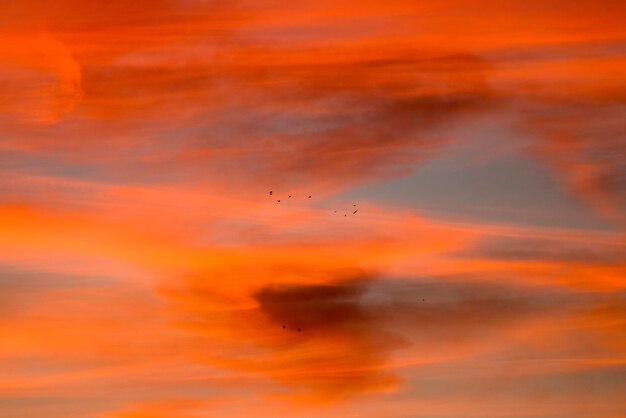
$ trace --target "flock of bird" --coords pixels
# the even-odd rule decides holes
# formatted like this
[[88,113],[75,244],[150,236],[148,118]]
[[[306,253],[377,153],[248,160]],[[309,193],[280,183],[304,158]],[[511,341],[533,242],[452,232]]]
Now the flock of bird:
[[[358,209],[355,209],[352,213],[354,216],[358,211]],[[302,332],[302,331],[300,327],[296,329],[298,332]],[[273,196],[273,191],[269,191],[269,195],[272,196]],[[287,329],[287,326],[283,324],[282,327],[283,329]],[[308,199],[310,199],[313,197],[310,195],[309,194]],[[279,203],[282,201],[279,199],[278,198],[277,203]],[[291,197],[292,199],[292,195],[288,195],[289,200]],[[354,205],[352,206],[356,208],[356,204],[352,204]],[[334,210],[334,213],[337,213],[337,210]],[[422,302],[425,302],[425,299],[422,299]],[[344,214],[344,217],[348,215],[346,214]]]
[[[352,215],[355,215],[358,211],[358,209],[355,209],[352,213]],[[270,190],[269,193],[270,196],[274,196],[273,191]],[[282,328],[287,330],[287,326],[283,324]],[[302,332],[301,328],[297,328],[298,333],[299,332]],[[281,199],[277,199],[277,203],[281,203]],[[310,195],[308,195],[308,199],[310,199],[313,197]],[[292,195],[288,195],[288,198],[291,199],[292,197]],[[347,217],[347,213],[344,213],[344,217]],[[353,207],[356,208],[356,204],[353,204]],[[334,213],[337,213],[337,210],[334,210]]]
[[[287,328],[286,325],[283,324],[282,328],[285,329]],[[301,332],[301,328],[298,328],[297,331],[300,332]]]
[[[355,209],[352,213],[354,216],[358,211],[358,209]],[[269,195],[271,196],[275,196],[273,194],[273,191],[269,191]],[[287,326],[283,324],[282,328],[287,330]],[[298,333],[299,332],[302,332],[301,328],[297,328]],[[292,195],[288,195],[288,198],[291,199],[292,197]],[[310,199],[313,197],[310,195],[309,194],[308,199]],[[278,198],[277,203],[279,203],[282,201],[279,199]],[[353,207],[356,208],[356,204],[353,204]],[[337,210],[334,210],[334,213],[337,213]],[[346,215],[348,214],[344,214],[344,217],[348,216]],[[423,302],[425,302],[425,299],[422,299]]]
[[[358,211],[358,209],[355,209],[352,213],[352,215],[355,215]],[[273,196],[273,191],[270,190],[269,193],[270,196]],[[277,203],[281,203],[281,199],[277,199]],[[310,199],[313,197],[310,195],[308,195],[308,199]],[[291,199],[292,197],[292,195],[288,195],[288,198]],[[357,204],[353,204],[353,207],[356,208]],[[344,213],[344,217],[347,217],[347,213]],[[337,210],[334,210],[334,213],[337,213]]]

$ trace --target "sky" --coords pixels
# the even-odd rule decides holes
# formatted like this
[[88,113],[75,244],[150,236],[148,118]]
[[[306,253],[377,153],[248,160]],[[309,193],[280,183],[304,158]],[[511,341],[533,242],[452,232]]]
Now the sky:
[[276,0],[7,0],[0,2],[0,392],[0,418],[344,418],[617,418],[626,416],[626,161],[626,3],[612,0],[322,0],[311,2]]

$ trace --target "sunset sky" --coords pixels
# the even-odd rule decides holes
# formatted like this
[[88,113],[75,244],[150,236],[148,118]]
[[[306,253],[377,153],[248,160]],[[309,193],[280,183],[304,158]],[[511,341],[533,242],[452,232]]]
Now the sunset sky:
[[1,0],[0,5],[0,418],[624,418],[626,409],[626,2],[614,0],[290,0]]

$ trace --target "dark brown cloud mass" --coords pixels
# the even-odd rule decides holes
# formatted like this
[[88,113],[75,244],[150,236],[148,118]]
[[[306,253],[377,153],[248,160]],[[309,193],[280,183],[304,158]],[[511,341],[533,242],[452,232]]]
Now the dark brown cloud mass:
[[[252,295],[258,307],[227,313],[201,312],[202,296],[182,311],[193,328],[202,335],[211,336],[220,335],[220,323],[228,323],[236,332],[225,331],[235,342],[230,356],[222,356],[216,361],[224,367],[259,373],[291,388],[292,395],[327,401],[391,387],[399,381],[392,364],[431,362],[493,350],[521,329],[536,326],[544,318],[568,318],[605,306],[604,302],[588,295],[567,292],[556,287],[533,288],[512,284],[483,283],[430,279],[387,279],[362,276],[314,284],[280,284],[263,287]],[[402,360],[402,353],[409,348],[414,360]]]

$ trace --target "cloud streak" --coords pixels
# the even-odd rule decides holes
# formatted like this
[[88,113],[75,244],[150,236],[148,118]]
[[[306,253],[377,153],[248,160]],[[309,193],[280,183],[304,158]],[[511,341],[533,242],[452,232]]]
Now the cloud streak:
[[0,414],[17,418],[327,417],[621,417],[624,386],[624,183],[624,6],[613,1],[532,0],[492,1],[325,0],[306,4],[280,0],[225,3],[208,0],[107,1],[83,0],[19,1],[0,4],[0,164]]

